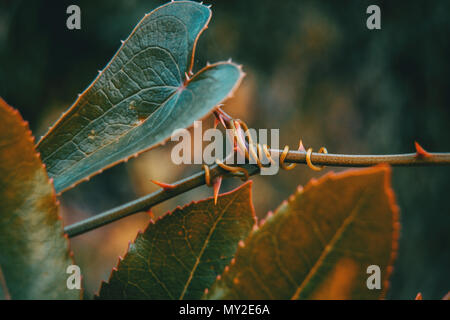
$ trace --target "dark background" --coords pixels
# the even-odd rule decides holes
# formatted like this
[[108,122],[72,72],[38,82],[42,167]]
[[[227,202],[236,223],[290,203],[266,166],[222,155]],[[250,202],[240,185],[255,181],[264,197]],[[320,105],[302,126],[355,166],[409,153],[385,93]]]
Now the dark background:
[[[299,138],[316,149],[324,144],[333,153],[378,154],[412,152],[415,139],[429,151],[450,151],[450,92],[448,88],[450,45],[450,1],[309,1],[303,0],[265,1],[257,0],[233,1],[207,1],[212,4],[213,18],[208,29],[200,39],[196,59],[197,70],[207,63],[232,58],[243,65],[247,75],[235,98],[229,101],[224,108],[229,113],[244,120],[253,128],[280,128],[281,143],[296,146]],[[102,69],[141,18],[164,1],[0,1],[0,96],[21,112],[38,139],[97,75],[97,70]],[[419,290],[427,300],[441,298],[450,288],[450,168],[442,167],[394,168],[393,184],[401,211],[402,228],[399,253],[388,299],[413,299]],[[198,166],[175,167],[169,160],[172,143],[118,166],[64,194],[61,199],[65,224],[69,224],[157,189],[149,182],[150,178],[170,182],[199,170]],[[141,213],[79,237],[74,238],[71,243],[77,263],[82,267],[88,297],[98,290],[100,280],[106,280],[119,255],[124,255],[129,240],[133,240],[138,229],[144,229],[148,219],[147,213]],[[278,176],[254,177],[255,206],[258,216],[263,216],[291,194],[298,184],[306,184],[309,179],[320,175],[303,166],[292,171],[281,172]],[[211,195],[211,189],[202,187],[154,208],[154,215],[160,215],[180,204]],[[66,7],[74,3],[81,7],[82,29],[73,31],[66,29]],[[382,30],[366,29],[366,7],[371,4],[379,4],[382,15]],[[223,190],[236,186],[240,181],[227,181]]]

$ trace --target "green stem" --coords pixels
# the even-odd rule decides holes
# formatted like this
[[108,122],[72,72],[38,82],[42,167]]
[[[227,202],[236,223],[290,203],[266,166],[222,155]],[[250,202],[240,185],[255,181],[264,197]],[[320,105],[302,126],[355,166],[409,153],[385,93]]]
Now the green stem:
[[[205,175],[203,171],[182,180],[175,182],[172,188],[164,188],[125,204],[79,222],[75,223],[64,228],[64,232],[70,237],[76,236],[105,225],[135,213],[146,210],[164,201],[205,184]],[[365,167],[374,165],[384,163],[394,166],[413,166],[450,165],[450,153],[428,153],[427,157],[419,156],[416,153],[388,155],[346,155],[334,154],[312,153],[311,160],[313,164],[340,167]],[[287,156],[284,162],[306,164],[306,152],[302,151],[290,151]],[[228,172],[214,164],[210,169],[210,174],[212,179],[219,176],[229,176]],[[250,175],[258,173],[259,169],[256,165],[241,165],[247,169]],[[281,154],[282,150],[271,150],[274,157]]]

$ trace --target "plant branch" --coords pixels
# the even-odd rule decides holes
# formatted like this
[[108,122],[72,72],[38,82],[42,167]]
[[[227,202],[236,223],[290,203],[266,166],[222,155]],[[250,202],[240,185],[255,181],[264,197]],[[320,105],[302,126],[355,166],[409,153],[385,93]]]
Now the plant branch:
[[[135,213],[144,211],[156,205],[183,193],[205,184],[205,172],[201,171],[187,178],[178,181],[171,185],[173,187],[162,188],[157,191],[144,196],[135,200],[109,210],[97,215],[65,227],[64,232],[70,237],[76,236],[105,225]],[[210,169],[210,177],[213,179],[218,176],[225,176],[229,173],[215,164]],[[246,167],[252,175],[260,169],[254,166],[246,165]]]
[[[450,165],[450,153],[429,153],[425,156],[421,156],[416,153],[384,155],[356,155],[336,154],[312,153],[311,160],[314,164],[319,165],[342,167],[364,167],[371,166],[383,163],[393,166],[423,166]],[[290,151],[287,156],[285,161],[292,163],[306,163],[306,152],[302,151]],[[271,150],[275,155],[281,150]]]
[[[157,191],[120,206],[79,222],[75,223],[64,228],[64,232],[70,237],[76,236],[105,225],[135,213],[147,210],[156,205],[183,193],[205,184],[205,173],[201,171],[189,177],[176,182],[169,187],[161,189]],[[393,166],[413,166],[450,165],[450,153],[429,153],[421,154],[417,153],[386,155],[352,155],[334,154],[312,153],[311,160],[314,164],[339,167],[365,167],[383,163],[389,164]],[[306,164],[306,151],[289,151],[284,162]],[[210,173],[211,179],[221,176],[230,176],[230,173],[216,165],[210,166]],[[255,165],[248,164],[239,166],[246,168],[251,176],[259,172],[259,168]],[[271,153],[276,157],[283,151],[271,149]]]

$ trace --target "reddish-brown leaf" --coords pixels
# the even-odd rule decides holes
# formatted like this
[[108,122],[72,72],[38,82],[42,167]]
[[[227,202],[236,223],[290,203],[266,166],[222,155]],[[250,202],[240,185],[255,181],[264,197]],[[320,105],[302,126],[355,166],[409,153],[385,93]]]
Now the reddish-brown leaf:
[[66,285],[67,276],[66,271],[67,267],[73,263],[69,253],[68,241],[64,236],[56,199],[52,184],[49,180],[45,169],[34,147],[34,140],[26,122],[23,121],[17,110],[13,109],[0,98],[0,270],[0,294],[13,299],[75,299],[80,297],[80,290],[69,290]]
[[[241,244],[231,264],[209,290],[205,297],[211,299],[374,299],[382,297],[388,288],[388,280],[397,248],[398,228],[398,211],[390,185],[390,169],[386,165],[358,170],[351,170],[338,174],[330,173],[318,180],[313,180],[303,189],[301,188],[278,208],[270,217]],[[372,265],[380,266],[381,289],[369,289],[366,284],[368,277],[367,268]]]

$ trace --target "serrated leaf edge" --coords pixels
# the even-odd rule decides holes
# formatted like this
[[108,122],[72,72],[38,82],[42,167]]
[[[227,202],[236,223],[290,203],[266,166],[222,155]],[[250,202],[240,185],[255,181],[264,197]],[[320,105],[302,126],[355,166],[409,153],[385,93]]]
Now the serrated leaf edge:
[[[390,166],[386,164],[381,164],[369,168],[361,169],[352,169],[338,173],[331,171],[327,173],[318,179],[314,178],[310,179],[308,183],[303,188],[300,184],[294,193],[288,199],[283,201],[274,211],[269,211],[263,219],[262,219],[260,224],[256,223],[246,240],[241,240],[237,250],[235,256],[246,246],[246,242],[257,234],[265,223],[276,216],[285,206],[294,201],[297,196],[322,183],[328,180],[335,180],[351,176],[358,176],[363,169],[368,174],[372,172],[377,172],[381,167],[386,173],[384,176],[384,188],[393,217],[392,225],[393,227],[391,254],[388,264],[385,278],[380,295],[380,300],[384,299],[389,288],[389,280],[394,268],[393,266],[398,254],[398,242],[400,234],[399,212],[399,208],[395,200],[395,194],[390,184],[391,170]],[[235,262],[235,257],[230,262],[230,264],[225,267],[222,275],[218,275],[216,279],[218,281],[228,272],[230,268]],[[210,288],[206,288],[202,299],[208,299],[207,295]]]
[[[65,234],[63,228],[64,222],[60,213],[60,203],[57,197],[54,186],[52,178],[49,178],[46,168],[46,165],[41,161],[40,153],[36,151],[35,138],[32,133],[29,127],[29,123],[23,119],[19,111],[11,106],[0,96],[0,105],[1,105],[16,118],[18,123],[25,129],[25,137],[31,144],[33,148],[33,157],[40,162],[48,183],[52,191],[52,198],[54,203],[56,207],[56,218],[61,221],[61,237],[65,238],[67,251],[72,264],[75,264],[73,251],[72,251],[69,239],[67,234]],[[80,291],[80,299],[82,299],[84,294],[84,288],[82,287]]]
[[[204,199],[198,200],[194,200],[190,202],[180,206],[181,205],[176,206],[172,211],[168,211],[164,214],[160,216],[155,219],[150,219],[148,224],[144,230],[144,231],[139,230],[134,240],[129,242],[128,246],[127,251],[123,257],[119,256],[118,258],[117,265],[113,267],[109,277],[107,281],[102,280],[99,288],[97,293],[94,294],[95,298],[99,298],[100,293],[102,288],[104,284],[109,284],[112,278],[114,273],[118,271],[121,261],[126,258],[130,251],[130,246],[136,243],[138,237],[142,236],[151,225],[155,225],[158,221],[163,219],[168,216],[170,216],[176,212],[181,211],[190,206],[207,201],[214,201],[214,196],[211,196]],[[238,191],[240,191],[247,186],[251,189],[253,181],[249,180],[236,188],[224,193],[220,194],[220,196],[226,196]],[[254,226],[257,225],[257,219],[252,199],[252,192],[250,192],[249,200],[251,205],[250,206],[254,222]],[[232,258],[231,262],[234,263],[235,258]],[[229,268],[226,265],[225,268]],[[241,239],[240,243],[243,241]]]

